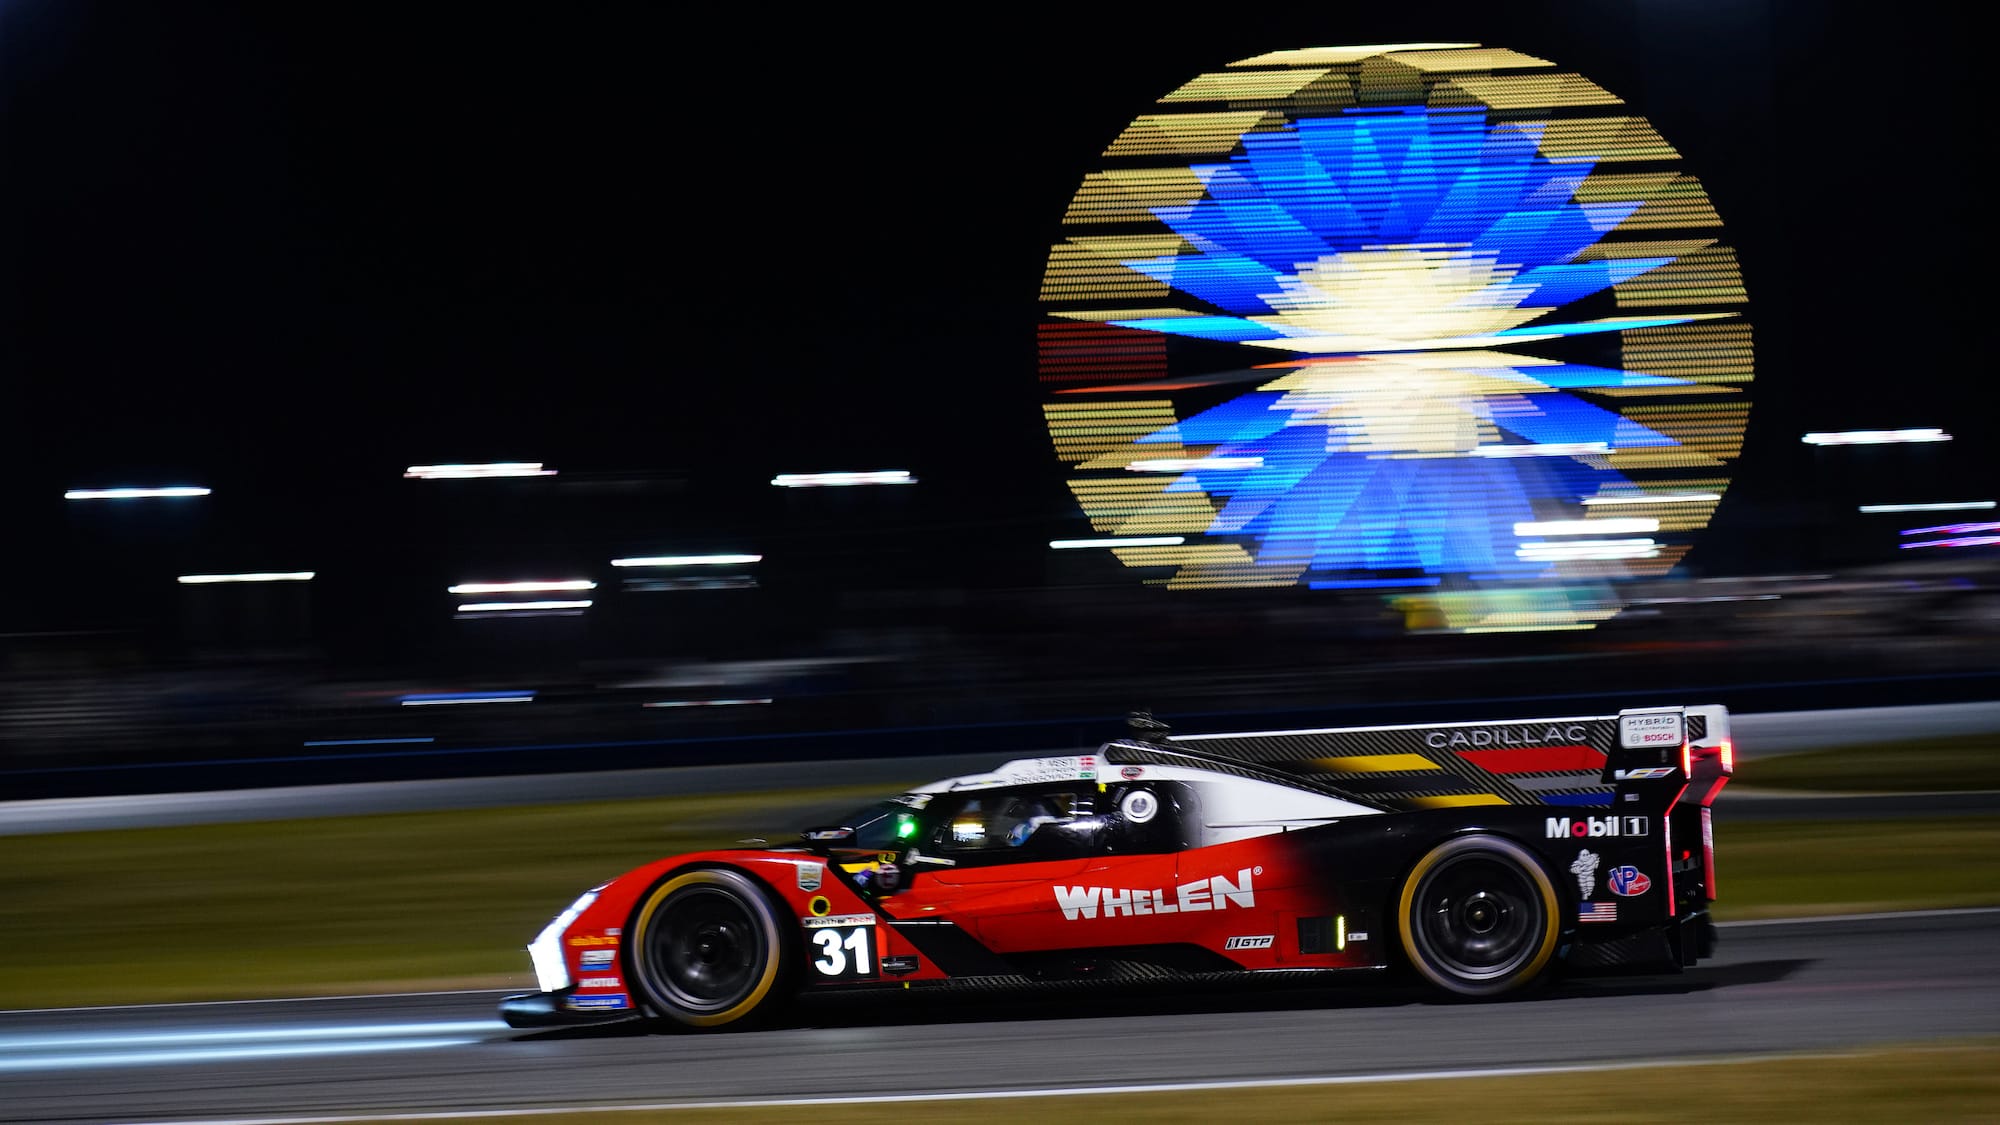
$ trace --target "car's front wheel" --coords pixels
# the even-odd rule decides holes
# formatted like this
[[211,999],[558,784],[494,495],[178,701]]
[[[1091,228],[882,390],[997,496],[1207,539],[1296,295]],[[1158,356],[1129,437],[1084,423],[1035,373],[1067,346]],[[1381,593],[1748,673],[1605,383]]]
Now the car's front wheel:
[[1459,996],[1488,998],[1523,988],[1539,980],[1549,967],[1559,932],[1558,897],[1541,863],[1522,846],[1500,837],[1473,835],[1451,839],[1432,849],[1417,863],[1403,884],[1397,914],[1402,947],[1411,965],[1432,984]]
[[638,990],[650,1009],[678,1023],[694,1028],[717,1028],[765,1017],[788,997],[797,952],[769,895],[747,875],[725,868],[701,868],[678,873],[655,887],[638,907],[627,941],[629,967]]

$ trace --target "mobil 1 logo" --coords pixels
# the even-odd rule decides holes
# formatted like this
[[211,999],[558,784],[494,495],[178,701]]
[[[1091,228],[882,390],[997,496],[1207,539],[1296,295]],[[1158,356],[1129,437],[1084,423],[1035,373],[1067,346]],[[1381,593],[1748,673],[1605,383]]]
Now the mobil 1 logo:
[[1585,816],[1581,817],[1548,817],[1545,821],[1545,836],[1550,839],[1566,839],[1644,837],[1649,835],[1650,827],[1649,818],[1642,816]]

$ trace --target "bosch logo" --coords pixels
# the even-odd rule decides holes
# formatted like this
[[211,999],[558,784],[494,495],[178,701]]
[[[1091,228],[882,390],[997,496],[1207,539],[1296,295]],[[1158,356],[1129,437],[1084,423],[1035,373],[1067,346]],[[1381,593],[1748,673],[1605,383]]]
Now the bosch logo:
[[1125,766],[1120,771],[1121,777],[1126,780],[1135,780],[1143,776],[1143,768],[1138,766]]

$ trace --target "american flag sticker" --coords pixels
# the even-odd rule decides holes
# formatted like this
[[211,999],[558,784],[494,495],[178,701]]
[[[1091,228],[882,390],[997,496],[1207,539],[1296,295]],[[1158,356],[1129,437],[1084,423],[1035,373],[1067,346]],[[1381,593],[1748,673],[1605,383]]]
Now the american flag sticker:
[[1579,922],[1615,922],[1617,918],[1617,904],[1613,902],[1586,902],[1581,905],[1579,916]]

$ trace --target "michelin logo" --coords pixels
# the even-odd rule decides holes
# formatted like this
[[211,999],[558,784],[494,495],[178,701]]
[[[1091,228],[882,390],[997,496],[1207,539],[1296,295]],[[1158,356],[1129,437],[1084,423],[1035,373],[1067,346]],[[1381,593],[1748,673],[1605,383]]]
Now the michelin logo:
[[1583,849],[1568,870],[1578,878],[1581,899],[1588,899],[1593,893],[1596,875],[1600,862],[1600,857],[1588,849]]
[[1177,885],[1171,898],[1164,889],[1116,889],[1099,887],[1055,886],[1053,892],[1066,920],[1098,918],[1101,909],[1104,917],[1167,914],[1225,909],[1232,904],[1240,908],[1254,908],[1253,869],[1240,869],[1233,880],[1221,875]]
[[1641,816],[1605,816],[1601,817],[1547,817],[1545,823],[1546,837],[1550,839],[1567,838],[1638,837],[1648,836],[1650,830],[1648,818]]

